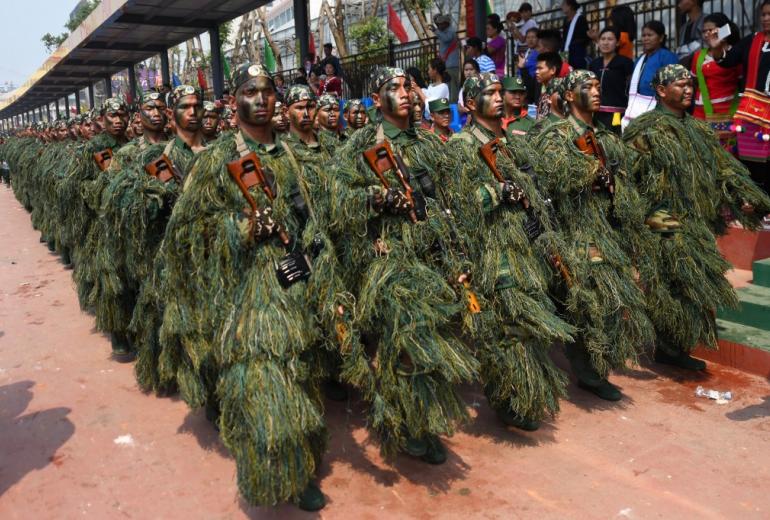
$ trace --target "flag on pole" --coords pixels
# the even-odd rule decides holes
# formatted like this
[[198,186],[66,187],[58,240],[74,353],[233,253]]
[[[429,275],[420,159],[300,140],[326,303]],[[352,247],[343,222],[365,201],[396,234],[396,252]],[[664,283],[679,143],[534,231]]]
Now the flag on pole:
[[208,89],[208,87],[205,75],[203,68],[199,67],[197,71],[197,75],[199,87],[204,91]]
[[387,24],[388,28],[402,44],[407,42],[409,38],[407,32],[402,23],[396,12],[393,8],[389,2],[388,7],[388,20]]
[[494,13],[494,10],[493,10],[489,0],[487,0],[486,3],[486,12],[487,16],[488,16]]
[[223,71],[227,82],[231,81],[231,70],[229,62],[224,54],[225,53],[221,53],[221,58],[223,66]]
[[172,86],[175,87],[181,85],[181,81],[177,74],[175,72],[172,76]]
[[276,70],[276,62],[274,54],[272,48],[269,43],[265,37],[264,44],[264,66],[269,73],[273,74]]
[[309,35],[309,45],[308,50],[309,48],[309,53],[313,55],[314,57],[316,54],[316,47],[314,37],[314,33],[311,31]]

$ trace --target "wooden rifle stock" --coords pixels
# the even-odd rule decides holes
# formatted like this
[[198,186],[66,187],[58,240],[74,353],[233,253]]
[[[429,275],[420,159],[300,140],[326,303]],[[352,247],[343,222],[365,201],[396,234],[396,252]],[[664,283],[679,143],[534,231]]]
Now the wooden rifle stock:
[[[482,159],[490,170],[495,178],[500,183],[505,183],[507,180],[497,166],[497,151],[506,154],[505,148],[502,149],[498,138],[491,140],[479,148],[479,153]],[[530,202],[525,193],[521,201],[522,206],[526,209],[530,207]]]
[[[606,188],[610,194],[614,196],[615,184],[614,175],[609,165],[604,149],[598,141],[595,134],[592,129],[587,129],[584,134],[577,138],[574,143],[579,150],[585,155],[595,157],[600,163],[608,178]],[[595,184],[593,188],[594,191],[599,191],[605,187]]]
[[[248,189],[258,184],[271,202],[276,197],[267,182],[261,162],[255,152],[250,153],[227,164],[227,168],[229,173],[244,196],[252,211],[252,216],[256,216],[258,209],[256,201],[250,193]],[[280,240],[287,246],[290,242],[288,234],[281,228],[278,232]]]
[[106,171],[108,169],[110,164],[113,157],[113,153],[111,148],[107,148],[93,154],[93,157],[96,163],[98,168],[102,171]]
[[364,157],[368,165],[379,179],[381,184],[386,190],[391,188],[385,176],[386,171],[393,170],[399,181],[412,208],[408,214],[412,223],[417,223],[417,216],[414,207],[413,189],[405,177],[404,173],[399,166],[391,148],[389,142],[385,141],[363,152]]
[[183,181],[183,178],[181,173],[166,154],[162,154],[161,156],[144,166],[145,171],[151,176],[164,183],[166,183],[172,179],[181,185]]

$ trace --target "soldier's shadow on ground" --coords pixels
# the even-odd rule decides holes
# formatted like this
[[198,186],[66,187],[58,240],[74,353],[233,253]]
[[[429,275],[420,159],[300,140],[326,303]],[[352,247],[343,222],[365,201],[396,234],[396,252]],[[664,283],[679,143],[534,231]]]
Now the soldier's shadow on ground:
[[770,395],[761,398],[764,402],[750,405],[738,410],[734,410],[725,414],[726,417],[734,421],[749,421],[753,419],[758,419],[770,417]]
[[24,414],[33,397],[32,389],[36,383],[29,381],[21,381],[0,387],[0,452],[3,462],[0,472],[0,496],[25,477],[30,472],[42,469],[52,463],[58,465],[63,463],[63,456],[57,455],[57,451],[72,436],[75,430],[74,424],[66,417],[72,409],[60,407]]
[[[200,447],[206,451],[213,451],[225,458],[232,458],[229,452],[219,437],[219,433],[211,422],[205,417],[205,411],[202,409],[189,410],[183,422],[177,430],[177,433],[192,435],[198,443]],[[172,396],[171,400],[179,400],[178,396]]]

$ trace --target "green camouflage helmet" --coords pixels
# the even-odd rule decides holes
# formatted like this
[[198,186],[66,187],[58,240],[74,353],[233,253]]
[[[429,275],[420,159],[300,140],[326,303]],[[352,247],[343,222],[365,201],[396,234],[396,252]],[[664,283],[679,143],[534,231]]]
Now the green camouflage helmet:
[[387,82],[392,79],[398,77],[406,77],[404,70],[399,67],[393,67],[385,66],[377,69],[373,77],[374,79],[373,86],[373,93],[378,93],[380,88]]
[[123,98],[118,96],[119,97],[113,97],[106,99],[103,103],[100,111],[100,115],[103,115],[109,112],[116,112],[121,109],[128,111],[128,108],[126,102]]
[[683,79],[688,79],[692,78],[691,71],[679,64],[670,64],[658,69],[653,78],[651,84],[654,91],[661,85],[665,87],[671,83]]
[[274,86],[273,78],[263,65],[259,64],[244,63],[237,67],[231,76],[231,83],[233,92],[237,91],[237,89],[251,79],[258,77],[264,77],[270,80],[270,83]]
[[285,100],[286,106],[290,106],[295,103],[306,100],[315,101],[317,98],[312,89],[306,85],[292,85],[285,94]]
[[154,91],[147,91],[142,94],[141,101],[142,104],[157,100],[165,101],[163,96],[161,93]]
[[214,112],[218,114],[221,112],[217,106],[218,105],[214,102],[210,101],[205,101],[204,100],[203,105],[204,112]]
[[484,89],[493,84],[501,82],[497,74],[490,72],[486,72],[473,77],[466,79],[463,85],[463,94],[464,100],[475,99]]
[[175,87],[171,95],[171,101],[174,106],[184,97],[190,95],[196,95],[199,99],[202,97],[199,91],[194,86],[190,85],[180,85]]
[[318,98],[318,107],[322,108],[339,107],[339,101],[335,94],[325,93]]
[[575,69],[568,74],[564,80],[563,90],[560,97],[564,98],[564,92],[571,91],[588,81],[597,79],[596,74],[590,71],[582,69]]
[[363,101],[360,99],[349,99],[344,103],[344,107],[343,108],[344,112],[347,112],[358,106],[363,106]]

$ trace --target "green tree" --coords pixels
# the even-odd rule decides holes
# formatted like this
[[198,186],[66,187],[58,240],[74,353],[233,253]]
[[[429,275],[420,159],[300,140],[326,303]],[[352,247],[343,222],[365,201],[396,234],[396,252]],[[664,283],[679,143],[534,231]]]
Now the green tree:
[[50,53],[57,49],[67,38],[71,32],[77,29],[80,25],[93,11],[96,7],[100,4],[101,0],[88,0],[78,7],[64,26],[70,32],[64,32],[58,35],[47,33],[41,37],[41,41],[44,45],[48,53]]
[[367,52],[371,50],[380,49],[387,47],[389,38],[386,23],[382,18],[372,17],[357,23],[350,26],[349,31],[349,36],[356,44],[359,53]]

